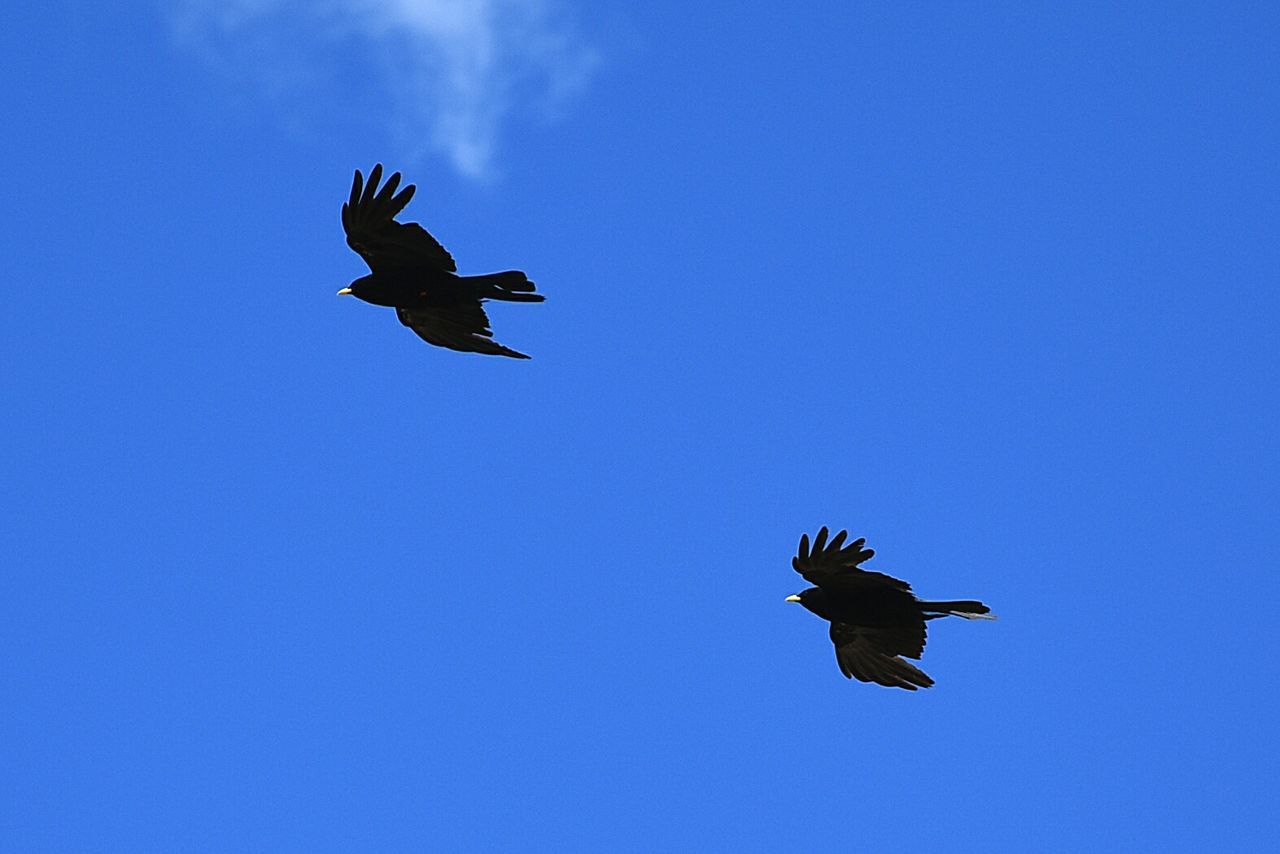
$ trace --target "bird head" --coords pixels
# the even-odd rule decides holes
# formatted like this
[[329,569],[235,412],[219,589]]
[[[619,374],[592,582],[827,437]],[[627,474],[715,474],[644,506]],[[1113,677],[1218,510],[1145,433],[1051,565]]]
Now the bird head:
[[337,292],[338,295],[351,295],[361,300],[379,305],[395,305],[394,295],[371,274],[357,279]]
[[819,587],[812,587],[798,593],[787,596],[784,601],[798,603],[808,610],[825,618],[827,599],[826,594]]

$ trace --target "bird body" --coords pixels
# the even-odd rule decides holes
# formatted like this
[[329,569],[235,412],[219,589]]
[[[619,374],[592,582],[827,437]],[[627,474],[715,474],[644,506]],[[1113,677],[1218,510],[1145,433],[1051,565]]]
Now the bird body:
[[418,223],[398,223],[395,218],[413,196],[415,187],[409,184],[397,194],[401,174],[395,172],[379,190],[382,168],[380,163],[371,171],[367,185],[356,169],[349,200],[342,206],[342,220],[349,246],[364,258],[371,272],[339,291],[375,305],[396,308],[398,319],[427,342],[455,350],[526,359],[530,357],[495,342],[482,301],[539,302],[544,300],[523,272],[511,271],[475,276],[458,276],[452,256]]
[[902,658],[921,659],[926,641],[925,620],[956,615],[967,619],[995,619],[986,605],[975,600],[927,601],[916,599],[908,583],[878,572],[859,569],[859,565],[874,556],[873,550],[863,548],[866,539],[859,539],[844,547],[848,531],[841,531],[827,544],[828,529],[823,526],[810,548],[808,534],[803,535],[792,567],[815,586],[787,598],[830,623],[829,633],[836,650],[837,662],[845,677],[914,691],[935,684],[928,675]]
[[862,590],[829,591],[819,587],[812,587],[800,593],[800,605],[827,621],[852,623],[862,625],[892,625],[918,618],[920,614],[918,603],[912,595],[895,589],[869,583]]
[[475,276],[460,276],[450,272],[427,270],[393,269],[380,274],[370,274],[355,280],[349,285],[352,295],[366,302],[385,307],[426,309],[455,306],[460,302],[485,299],[539,302],[545,298],[538,294],[510,292],[509,288],[527,281],[525,274],[517,271]]

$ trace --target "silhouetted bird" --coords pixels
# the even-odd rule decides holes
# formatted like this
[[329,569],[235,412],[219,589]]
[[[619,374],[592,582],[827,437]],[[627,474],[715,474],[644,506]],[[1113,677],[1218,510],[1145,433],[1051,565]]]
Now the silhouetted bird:
[[842,530],[827,544],[828,528],[822,527],[810,549],[808,534],[803,535],[792,567],[814,586],[785,600],[797,603],[831,623],[830,637],[835,646],[838,665],[846,677],[914,691],[935,684],[929,676],[898,656],[920,659],[926,642],[925,620],[951,615],[972,619],[997,619],[986,605],[977,601],[920,601],[912,594],[910,584],[883,574],[857,568],[875,553],[864,547],[864,537],[843,548],[848,532]]
[[523,272],[512,271],[476,276],[457,276],[454,258],[418,223],[398,223],[394,218],[411,200],[416,187],[408,185],[396,195],[401,176],[395,172],[380,190],[376,189],[382,174],[382,164],[374,166],[366,186],[358,169],[355,173],[349,201],[342,205],[342,221],[348,245],[365,259],[372,272],[339,291],[373,304],[395,308],[400,321],[428,343],[456,350],[521,358],[529,357],[495,342],[481,301],[488,299],[518,302],[540,302],[544,300]]

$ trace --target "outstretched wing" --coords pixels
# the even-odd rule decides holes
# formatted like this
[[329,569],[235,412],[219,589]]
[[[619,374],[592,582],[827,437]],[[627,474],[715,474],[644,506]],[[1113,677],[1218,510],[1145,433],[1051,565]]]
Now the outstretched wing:
[[846,677],[912,691],[933,686],[934,682],[927,674],[898,656],[905,655],[918,659],[922,653],[924,644],[924,623],[922,619],[918,625],[885,627],[860,626],[834,621],[830,628],[830,637],[835,647],[837,661],[841,671]]
[[410,201],[416,188],[412,183],[396,194],[401,177],[399,172],[394,173],[379,191],[378,187],[382,174],[382,164],[373,167],[366,185],[359,170],[355,171],[350,198],[342,207],[342,221],[348,245],[363,257],[372,272],[377,273],[393,269],[422,268],[454,272],[457,266],[447,250],[417,223],[398,223],[394,218]]
[[447,307],[415,308],[411,309],[397,308],[396,313],[400,321],[428,343],[460,351],[527,359],[531,357],[506,347],[493,340],[488,318],[480,303],[478,301]]
[[845,546],[848,531],[842,530],[827,543],[828,529],[825,525],[816,536],[811,547],[808,535],[803,533],[797,555],[793,560],[793,568],[813,585],[827,588],[856,586],[861,584],[886,585],[907,592],[911,591],[909,584],[881,573],[859,569],[860,564],[870,559],[874,554],[873,550],[864,548],[866,538],[860,538]]

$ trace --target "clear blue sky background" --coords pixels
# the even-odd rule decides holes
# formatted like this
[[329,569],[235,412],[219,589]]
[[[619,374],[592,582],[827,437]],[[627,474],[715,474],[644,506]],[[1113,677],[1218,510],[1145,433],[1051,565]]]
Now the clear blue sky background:
[[[4,179],[0,631],[0,846],[7,850],[1067,850],[1260,850],[1277,834],[1278,366],[1280,13],[1272,3],[537,3],[95,3],[54,1],[12,8],[0,33]],[[344,245],[338,215],[353,169],[383,161],[420,187],[407,213],[437,234],[467,272],[525,268],[549,301],[491,309],[498,339],[535,356],[530,363],[459,354],[423,345],[388,311],[333,295],[365,267]],[[912,695],[841,678],[822,622],[782,599],[804,585],[788,566],[799,535],[826,523],[868,537],[878,569],[906,577],[923,596],[981,596],[1002,618],[996,623],[933,622],[923,666],[938,686]]]

